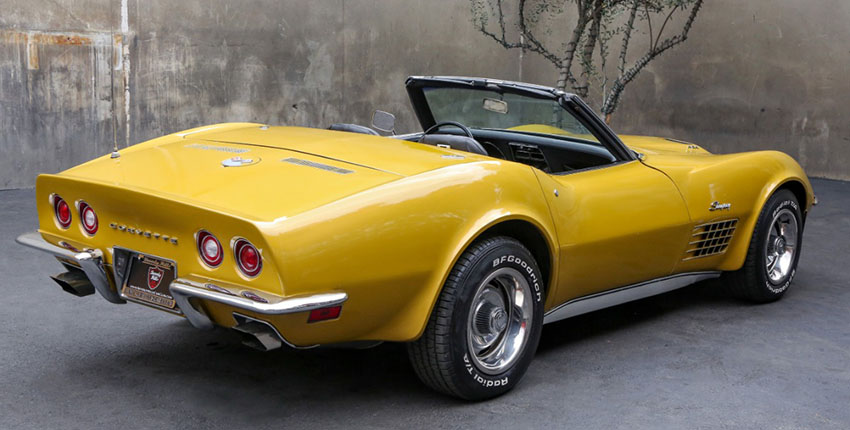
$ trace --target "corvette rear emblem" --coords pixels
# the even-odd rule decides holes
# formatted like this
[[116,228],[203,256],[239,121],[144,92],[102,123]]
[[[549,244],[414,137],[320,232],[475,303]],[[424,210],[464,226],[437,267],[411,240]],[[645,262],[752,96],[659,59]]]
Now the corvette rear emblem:
[[148,287],[152,290],[156,289],[159,286],[164,274],[163,269],[156,267],[149,267],[148,272],[147,280],[148,284]]

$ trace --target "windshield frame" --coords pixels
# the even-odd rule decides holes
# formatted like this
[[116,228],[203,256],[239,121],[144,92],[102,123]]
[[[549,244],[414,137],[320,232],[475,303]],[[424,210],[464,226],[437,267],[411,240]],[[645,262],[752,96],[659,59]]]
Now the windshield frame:
[[[634,153],[625,146],[616,135],[578,96],[549,87],[507,81],[478,78],[443,76],[410,76],[405,84],[412,106],[423,130],[426,130],[436,124],[434,117],[428,105],[424,92],[424,88],[451,88],[472,89],[492,92],[498,94],[508,93],[532,98],[555,101],[598,139],[600,144],[610,151],[613,156],[621,161],[630,161],[636,159]],[[507,129],[499,129],[506,132],[512,132]]]

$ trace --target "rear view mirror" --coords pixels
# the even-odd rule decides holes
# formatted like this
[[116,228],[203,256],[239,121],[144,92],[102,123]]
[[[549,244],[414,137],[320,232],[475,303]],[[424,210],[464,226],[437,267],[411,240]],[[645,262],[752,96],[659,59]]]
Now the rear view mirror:
[[372,120],[372,127],[378,130],[389,133],[394,133],[395,116],[391,113],[379,110],[377,110],[373,113]]
[[508,114],[508,105],[506,101],[496,99],[488,98],[483,98],[483,109],[493,112],[501,114]]

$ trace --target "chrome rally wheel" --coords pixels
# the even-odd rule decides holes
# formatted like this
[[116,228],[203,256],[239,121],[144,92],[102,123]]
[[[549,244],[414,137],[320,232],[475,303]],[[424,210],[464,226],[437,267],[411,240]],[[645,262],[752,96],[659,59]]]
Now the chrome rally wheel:
[[472,361],[482,372],[490,375],[498,374],[513,365],[525,345],[533,320],[533,312],[531,288],[523,275],[512,267],[503,267],[490,274],[480,285],[473,299],[471,312],[469,313],[467,335]]
[[538,345],[542,326],[545,278],[531,253],[519,242],[513,238],[498,236],[477,241],[462,254],[448,276],[422,336],[407,346],[410,360],[419,378],[431,388],[450,395],[470,400],[482,400],[503,394],[515,386],[526,372]]
[[735,296],[752,302],[765,303],[777,300],[783,296],[790,286],[795,275],[802,243],[803,224],[802,207],[795,194],[786,189],[780,189],[769,198],[760,212],[752,235],[744,264],[739,270],[725,274],[721,281],[725,283],[725,287]]
[[786,208],[781,210],[774,216],[769,229],[765,246],[765,262],[767,274],[771,282],[776,285],[781,285],[787,278],[790,274],[796,260],[796,254],[798,231],[798,224],[797,219],[794,214],[790,209]]

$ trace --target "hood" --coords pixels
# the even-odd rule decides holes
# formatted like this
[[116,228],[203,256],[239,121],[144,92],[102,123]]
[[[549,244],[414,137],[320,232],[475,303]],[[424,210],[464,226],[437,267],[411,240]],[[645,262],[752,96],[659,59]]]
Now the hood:
[[619,137],[624,144],[634,151],[647,155],[710,155],[712,154],[699,146],[691,143],[673,139],[647,136],[623,135],[619,135]]
[[125,187],[259,221],[270,221],[294,215],[376,186],[408,176],[454,164],[464,163],[477,158],[471,154],[460,159],[442,156],[451,153],[440,148],[388,138],[306,128],[251,126],[245,127],[214,127],[176,134],[137,145],[123,150],[118,158],[102,157],[64,172],[62,176],[79,178]]

